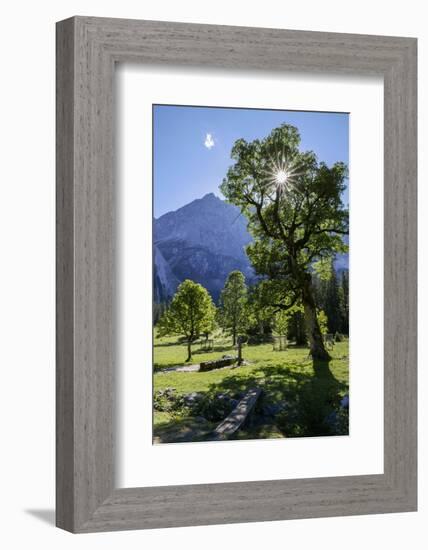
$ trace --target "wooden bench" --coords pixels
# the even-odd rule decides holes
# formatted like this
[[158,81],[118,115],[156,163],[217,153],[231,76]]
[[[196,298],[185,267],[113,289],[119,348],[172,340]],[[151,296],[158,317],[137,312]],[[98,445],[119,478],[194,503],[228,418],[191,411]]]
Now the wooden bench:
[[212,433],[210,440],[218,440],[225,439],[234,433],[243,425],[254,408],[256,403],[262,392],[262,389],[258,388],[251,388],[239,402],[232,412],[220,423]]

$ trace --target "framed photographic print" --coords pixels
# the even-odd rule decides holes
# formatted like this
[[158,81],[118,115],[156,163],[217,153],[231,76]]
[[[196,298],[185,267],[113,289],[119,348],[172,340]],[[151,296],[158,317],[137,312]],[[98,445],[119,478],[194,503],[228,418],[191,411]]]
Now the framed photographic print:
[[416,510],[416,39],[173,23],[74,17],[57,24],[57,526],[75,532],[84,532],[406,511]]
[[[153,105],[154,287],[154,443],[217,440],[348,435],[349,400],[348,351],[349,322],[348,216],[348,114],[235,108]],[[214,132],[201,133],[197,142],[198,128],[215,128]],[[310,152],[301,149],[302,140],[310,144]],[[312,377],[312,368],[319,369],[320,377]],[[324,161],[317,162],[316,149]],[[331,361],[334,349],[338,363]]]

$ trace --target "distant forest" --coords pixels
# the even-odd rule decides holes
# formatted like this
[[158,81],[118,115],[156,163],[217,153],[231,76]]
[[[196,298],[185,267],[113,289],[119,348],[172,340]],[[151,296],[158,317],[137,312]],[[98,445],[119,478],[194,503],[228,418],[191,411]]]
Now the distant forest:
[[[323,279],[316,274],[313,275],[314,291],[317,309],[325,313],[328,333],[349,336],[349,270],[331,268],[331,274],[328,280]],[[247,334],[251,335],[255,341],[258,339],[263,340],[270,337],[275,331],[275,314],[265,315],[260,309],[260,316],[256,311],[252,318],[252,323],[247,329]],[[304,314],[300,307],[291,314],[287,330],[287,337],[298,345],[305,345],[307,341]],[[156,326],[162,314],[168,309],[169,301],[153,303],[153,322]],[[257,286],[250,285],[248,289],[249,300],[254,303],[255,308]]]

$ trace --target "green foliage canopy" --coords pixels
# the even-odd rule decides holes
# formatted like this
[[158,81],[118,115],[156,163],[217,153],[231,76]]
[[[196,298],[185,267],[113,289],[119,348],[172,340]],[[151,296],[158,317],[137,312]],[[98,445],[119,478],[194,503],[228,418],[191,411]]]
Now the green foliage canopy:
[[191,357],[191,343],[201,334],[209,332],[212,330],[215,321],[216,309],[208,292],[203,286],[191,280],[187,279],[180,284],[173,298],[169,307],[159,320],[158,327],[158,332],[159,336],[172,335],[180,335],[186,338],[188,345],[188,355],[187,362]]
[[249,221],[248,227],[254,239],[247,249],[247,253],[257,274],[265,279],[264,295],[269,305],[281,310],[286,310],[299,303],[303,304],[306,327],[310,344],[310,352],[313,358],[324,360],[331,359],[324,345],[317,317],[312,280],[313,265],[348,249],[342,237],[348,233],[348,210],[342,201],[347,171],[345,163],[337,162],[331,167],[318,161],[313,151],[303,152],[299,150],[300,136],[297,128],[286,123],[273,130],[265,139],[248,142],[241,138],[234,143],[231,155],[234,161],[221,185],[221,191],[228,201],[238,206]]
[[223,327],[231,331],[233,339],[233,344],[235,346],[237,334],[241,331],[245,330],[246,326],[247,312],[247,289],[245,281],[245,277],[242,272],[237,270],[229,273],[224,287],[220,296],[220,323]]
[[[276,304],[282,308],[286,308],[294,304],[300,296],[302,286],[315,262],[334,256],[337,252],[345,252],[347,247],[342,238],[348,231],[348,211],[341,199],[348,170],[344,163],[338,162],[331,167],[319,162],[313,152],[303,152],[299,150],[300,136],[296,127],[285,124],[273,130],[264,140],[246,141],[242,138],[236,141],[232,150],[232,157],[236,162],[230,167],[220,189],[228,201],[238,206],[249,220],[249,228],[254,238],[254,242],[247,247],[247,252],[257,273],[268,276],[269,280],[282,281],[281,300]],[[276,286],[273,290],[274,299],[278,298]]]

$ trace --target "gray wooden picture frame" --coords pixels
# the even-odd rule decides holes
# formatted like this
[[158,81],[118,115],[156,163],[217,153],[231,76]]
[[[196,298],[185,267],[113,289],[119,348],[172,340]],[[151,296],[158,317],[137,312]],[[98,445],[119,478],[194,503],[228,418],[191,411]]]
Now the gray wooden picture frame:
[[[74,17],[57,23],[57,409],[56,484],[57,526],[73,532],[84,532],[278,520],[298,518],[413,511],[417,509],[417,477],[416,264],[417,66],[416,39],[410,38],[342,34],[83,17]],[[118,489],[114,485],[115,452],[114,413],[115,379],[115,328],[114,323],[115,261],[114,111],[114,69],[117,62],[222,68],[253,71],[335,72],[341,74],[381,75],[384,80],[384,382],[384,474],[341,477]]]

